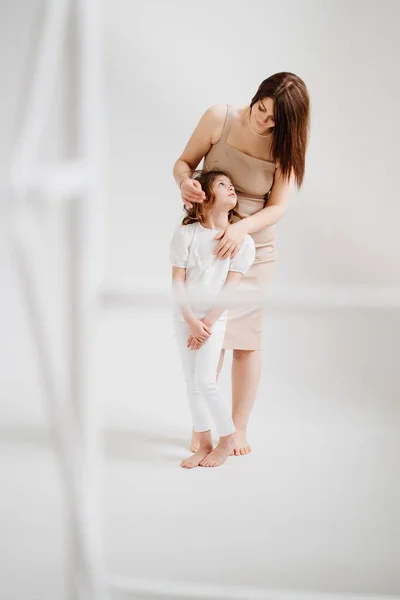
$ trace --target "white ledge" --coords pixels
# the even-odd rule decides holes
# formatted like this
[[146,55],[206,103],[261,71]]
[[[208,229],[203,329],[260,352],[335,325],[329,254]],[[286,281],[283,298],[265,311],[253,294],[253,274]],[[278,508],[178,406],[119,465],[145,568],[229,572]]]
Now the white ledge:
[[[260,302],[266,305],[268,310],[346,310],[400,310],[400,287],[384,288],[376,288],[364,286],[343,287],[331,286],[271,286],[265,295],[256,293],[236,295],[230,300],[233,304],[237,302],[248,304]],[[136,284],[108,285],[104,287],[101,293],[101,303],[105,308],[112,309],[126,307],[152,309],[160,309],[169,307],[172,301],[171,289],[147,282],[142,284],[139,280]]]

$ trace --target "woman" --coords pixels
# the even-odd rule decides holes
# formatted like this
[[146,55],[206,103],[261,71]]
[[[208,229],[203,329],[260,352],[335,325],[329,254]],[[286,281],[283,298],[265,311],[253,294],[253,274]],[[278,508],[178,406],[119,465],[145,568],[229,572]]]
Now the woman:
[[[256,258],[253,265],[243,278],[243,283],[250,289],[265,287],[269,283],[276,257],[275,242],[275,226],[284,214],[291,191],[296,184],[299,188],[303,183],[309,124],[309,96],[304,82],[292,73],[283,72],[273,75],[261,83],[249,106],[235,108],[228,105],[214,105],[204,113],[181,155],[174,165],[174,177],[180,189],[183,202],[189,207],[196,202],[203,202],[205,195],[199,182],[190,177],[204,157],[204,170],[218,169],[228,173],[236,190],[239,202],[238,209],[243,219],[229,225],[217,235],[216,256],[221,259],[236,256],[247,233],[253,237],[256,248]],[[219,368],[221,369],[225,349],[233,349],[232,376],[232,415],[236,430],[235,455],[243,455],[252,451],[247,439],[247,426],[258,388],[261,371],[262,307],[229,308],[227,328]],[[192,431],[191,451],[198,450],[198,434]]]

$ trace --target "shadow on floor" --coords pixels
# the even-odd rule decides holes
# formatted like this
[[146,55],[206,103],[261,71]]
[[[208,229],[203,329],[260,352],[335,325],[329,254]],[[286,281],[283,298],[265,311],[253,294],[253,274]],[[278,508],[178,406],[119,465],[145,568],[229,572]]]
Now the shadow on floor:
[[[110,460],[125,460],[135,462],[146,462],[165,463],[176,462],[184,457],[186,451],[189,455],[188,439],[154,431],[139,430],[115,427],[104,430],[104,448],[106,458]],[[38,425],[24,425],[13,425],[0,427],[0,445],[16,446],[25,445],[41,448],[55,449],[55,441],[53,432],[47,427]]]

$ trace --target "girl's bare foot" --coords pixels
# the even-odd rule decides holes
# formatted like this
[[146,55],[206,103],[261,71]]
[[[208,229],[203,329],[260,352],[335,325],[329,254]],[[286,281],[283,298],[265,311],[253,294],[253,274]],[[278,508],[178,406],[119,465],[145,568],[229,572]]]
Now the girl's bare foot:
[[205,467],[214,467],[221,466],[231,454],[233,449],[235,446],[235,433],[227,436],[221,437],[218,444],[214,450],[208,454],[205,458],[200,461],[200,466]]
[[195,453],[196,452],[199,450],[200,446],[200,434],[193,429],[192,432],[192,437],[190,447],[190,451]]
[[181,462],[181,466],[184,468],[188,468],[190,469],[199,466],[200,462],[213,450],[211,431],[208,431],[199,433],[194,431],[192,432],[197,436],[198,444],[198,448],[193,455],[186,459]]
[[232,453],[237,456],[249,454],[251,451],[251,447],[247,441],[246,431],[242,432],[239,429],[236,434],[235,444]]

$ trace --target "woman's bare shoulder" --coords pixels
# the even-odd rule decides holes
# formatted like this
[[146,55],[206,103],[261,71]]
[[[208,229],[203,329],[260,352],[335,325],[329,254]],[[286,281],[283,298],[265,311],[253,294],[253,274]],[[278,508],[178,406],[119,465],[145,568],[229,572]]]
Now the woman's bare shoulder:
[[207,109],[206,112],[209,116],[215,119],[221,119],[221,118],[225,119],[227,112],[227,104],[214,104]]
[[[206,111],[211,124],[212,122],[213,138],[213,144],[215,144],[221,140],[224,126],[227,115],[228,105],[226,104],[215,104]],[[231,122],[231,126],[237,127],[237,124],[243,125],[246,112],[246,107],[241,107],[229,105],[229,109]]]
[[210,131],[212,132],[211,138],[212,140],[212,144],[215,144],[219,142],[222,136],[222,133],[227,113],[227,104],[214,104],[207,109],[203,115],[203,119],[206,120]]

